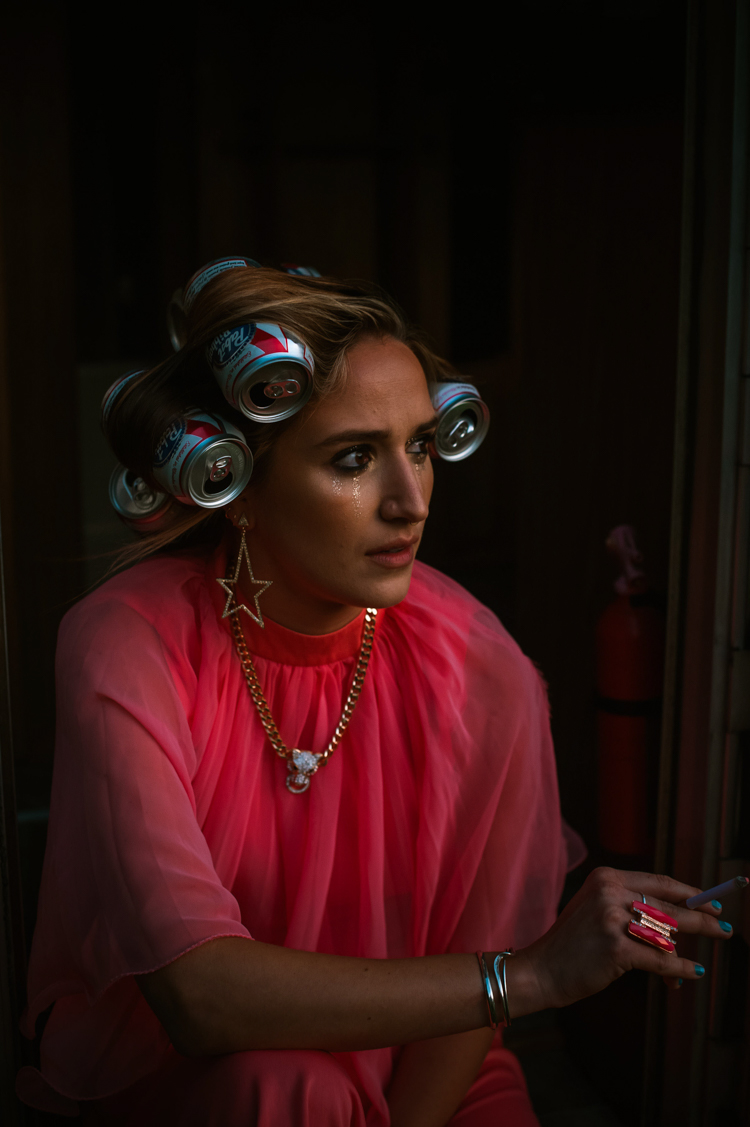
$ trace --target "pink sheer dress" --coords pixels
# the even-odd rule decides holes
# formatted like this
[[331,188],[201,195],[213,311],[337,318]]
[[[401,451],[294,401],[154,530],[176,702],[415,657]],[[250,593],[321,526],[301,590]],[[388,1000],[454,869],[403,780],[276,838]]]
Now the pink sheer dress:
[[[337,1053],[283,1051],[240,1053],[197,1061],[179,1057],[133,979],[218,936],[238,936],[310,951],[383,958],[527,945],[552,925],[565,871],[583,852],[561,822],[545,689],[539,674],[490,611],[444,575],[417,563],[407,599],[379,614],[370,668],[348,732],[305,794],[293,795],[285,787],[286,765],[273,752],[249,696],[216,579],[227,572],[221,549],[208,559],[183,554],[147,561],[114,578],[79,603],[62,622],[58,651],[58,729],[48,843],[30,966],[25,1033],[32,1036],[36,1017],[54,1003],[41,1040],[41,1073],[26,1067],[18,1076],[18,1095],[33,1106],[110,1123],[178,1122],[188,1124],[360,1123],[383,1127],[389,1123],[385,1094],[398,1049]],[[331,636],[301,635],[268,621],[263,631],[243,614],[244,629],[273,716],[287,745],[320,752],[328,745],[346,697],[361,641],[362,616]],[[517,1062],[498,1040],[455,1123],[535,1123]]]

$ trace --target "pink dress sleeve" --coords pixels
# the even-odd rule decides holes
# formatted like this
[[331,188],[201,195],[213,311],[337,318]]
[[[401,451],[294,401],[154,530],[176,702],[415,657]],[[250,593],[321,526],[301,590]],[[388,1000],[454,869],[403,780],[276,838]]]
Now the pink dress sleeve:
[[[187,715],[194,689],[189,659],[182,662],[177,678],[157,632],[132,606],[98,593],[77,606],[64,620],[59,640],[57,670],[58,729],[48,843],[29,976],[29,1005],[23,1031],[32,1036],[36,1016],[55,1001],[42,1046],[44,1076],[60,1091],[69,1090],[72,1073],[87,1070],[86,1041],[94,1047],[105,1030],[111,1038],[113,1006],[120,1018],[108,1057],[108,1073],[93,1084],[109,1092],[139,1071],[139,1060],[152,1062],[159,1046],[166,1050],[166,1035],[131,976],[157,969],[207,940],[222,936],[250,937],[235,897],[220,883],[198,821],[192,785],[197,760]],[[190,650],[190,624],[177,623],[176,636]],[[66,1041],[76,1046],[74,1055],[66,1051]]]

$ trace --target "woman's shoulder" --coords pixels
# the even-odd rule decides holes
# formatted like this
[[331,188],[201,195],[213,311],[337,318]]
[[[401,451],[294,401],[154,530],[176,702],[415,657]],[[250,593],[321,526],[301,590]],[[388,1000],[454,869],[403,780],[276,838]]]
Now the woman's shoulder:
[[464,587],[451,577],[424,563],[417,561],[414,566],[412,581],[407,597],[399,607],[405,614],[425,616],[433,620],[436,616],[445,615],[453,626],[462,626],[466,632],[486,631],[495,635],[499,641],[517,650],[517,645],[495,614]]
[[403,677],[409,669],[425,690],[434,693],[437,706],[461,707],[470,698],[485,715],[502,715],[504,724],[510,723],[509,717],[528,716],[529,711],[547,710],[545,686],[538,670],[492,611],[452,578],[424,564],[415,564],[409,592],[403,601],[385,612],[381,631],[382,647]]
[[453,651],[469,662],[491,662],[495,670],[502,669],[506,676],[514,669],[525,676],[531,667],[536,675],[535,668],[492,610],[482,603],[457,581],[428,565],[416,561],[409,593],[403,602],[393,609],[405,628],[413,630],[425,646]]
[[105,633],[120,624],[141,622],[163,637],[182,632],[189,622],[197,623],[203,617],[204,603],[207,599],[205,588],[206,556],[193,553],[176,553],[142,561],[115,575],[78,601],[64,617],[60,629],[60,642],[75,637]]

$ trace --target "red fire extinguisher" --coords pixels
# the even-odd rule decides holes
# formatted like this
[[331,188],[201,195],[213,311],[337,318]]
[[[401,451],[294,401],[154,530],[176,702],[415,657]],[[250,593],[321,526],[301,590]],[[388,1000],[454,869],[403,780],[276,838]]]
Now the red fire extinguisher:
[[648,587],[632,527],[624,525],[613,529],[605,544],[619,560],[622,572],[615,583],[616,599],[602,612],[596,627],[596,660],[599,826],[600,843],[607,849],[621,854],[648,854],[653,850],[664,661],[665,616]]

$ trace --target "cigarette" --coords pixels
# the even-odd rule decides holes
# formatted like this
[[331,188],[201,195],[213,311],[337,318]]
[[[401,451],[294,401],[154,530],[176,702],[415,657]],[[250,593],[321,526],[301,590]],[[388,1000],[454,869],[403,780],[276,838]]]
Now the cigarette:
[[745,876],[738,876],[726,882],[707,890],[687,899],[685,903],[688,908],[693,909],[705,904],[712,900],[743,888],[747,887],[750,882]]

